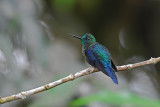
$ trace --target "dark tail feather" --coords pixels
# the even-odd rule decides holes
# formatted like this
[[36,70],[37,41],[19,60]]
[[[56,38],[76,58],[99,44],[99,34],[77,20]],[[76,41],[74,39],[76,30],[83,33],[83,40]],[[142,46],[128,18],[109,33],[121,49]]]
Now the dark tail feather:
[[105,68],[105,73],[106,71],[111,78],[112,80],[115,84],[118,84],[118,82],[117,78],[113,69],[108,66],[109,67]]
[[101,64],[97,63],[96,62],[96,67],[105,74],[109,76],[115,84],[118,84],[118,81],[114,71],[111,67],[108,66],[104,68]]

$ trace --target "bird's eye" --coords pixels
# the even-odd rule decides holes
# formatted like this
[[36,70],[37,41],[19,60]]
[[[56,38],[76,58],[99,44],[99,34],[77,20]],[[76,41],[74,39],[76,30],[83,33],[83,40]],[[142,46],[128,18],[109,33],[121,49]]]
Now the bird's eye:
[[90,38],[86,38],[88,40],[92,40]]

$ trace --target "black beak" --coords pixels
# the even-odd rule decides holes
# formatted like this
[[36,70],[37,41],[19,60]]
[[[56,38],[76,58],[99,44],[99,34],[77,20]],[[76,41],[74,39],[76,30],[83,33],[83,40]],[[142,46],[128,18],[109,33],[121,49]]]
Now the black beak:
[[74,35],[70,34],[70,36],[80,39],[81,39],[81,37]]

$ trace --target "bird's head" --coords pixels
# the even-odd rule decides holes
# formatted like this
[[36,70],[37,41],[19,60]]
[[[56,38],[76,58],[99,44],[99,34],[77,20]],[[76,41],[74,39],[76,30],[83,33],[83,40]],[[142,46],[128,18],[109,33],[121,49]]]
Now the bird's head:
[[86,45],[84,44],[89,45],[93,43],[97,41],[96,40],[94,36],[91,34],[87,33],[81,37],[73,35],[70,36],[80,39],[82,43],[82,45]]

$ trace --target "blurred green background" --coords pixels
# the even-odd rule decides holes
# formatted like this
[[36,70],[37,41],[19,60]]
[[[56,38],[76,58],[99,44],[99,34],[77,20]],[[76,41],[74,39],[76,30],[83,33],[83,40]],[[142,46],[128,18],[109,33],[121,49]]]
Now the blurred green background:
[[[68,35],[71,34],[81,36],[87,33],[91,33],[96,37],[97,41],[108,48],[116,65],[122,65],[146,60],[152,57],[160,57],[160,0],[1,0],[0,3],[0,95],[2,97],[14,94],[34,88],[56,80],[89,67],[90,67],[86,62],[84,57],[81,52],[81,45],[80,41]],[[64,84],[55,88],[39,94],[31,96],[26,99],[7,103],[0,105],[2,107],[160,107],[160,65],[159,63],[155,65],[150,65],[134,69],[116,73],[119,80],[119,84],[115,85],[110,78],[100,72],[89,75]]]

